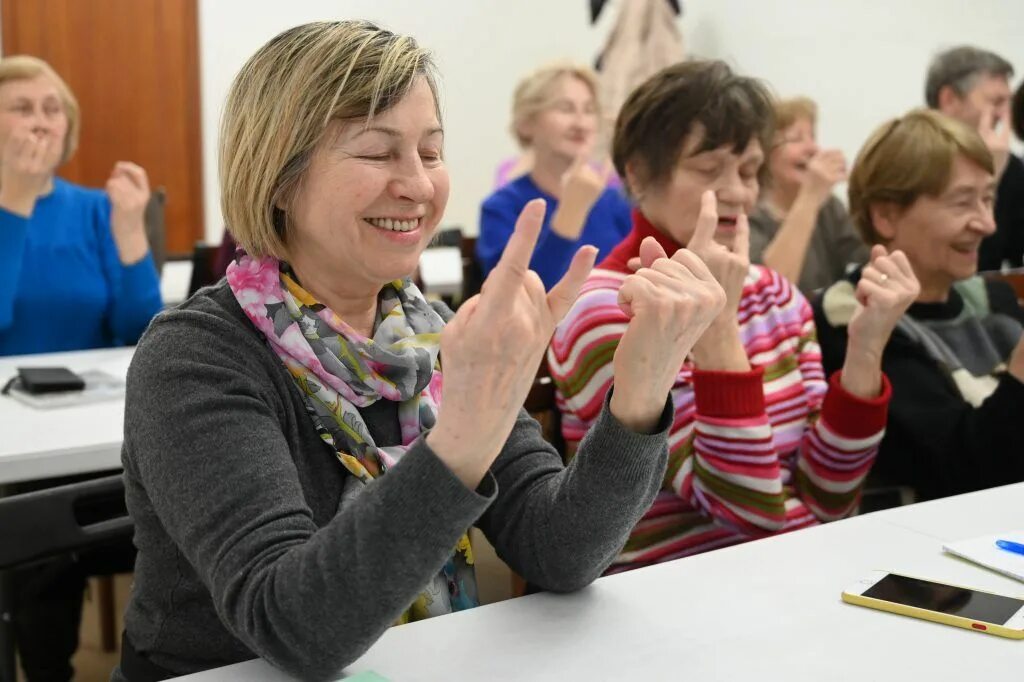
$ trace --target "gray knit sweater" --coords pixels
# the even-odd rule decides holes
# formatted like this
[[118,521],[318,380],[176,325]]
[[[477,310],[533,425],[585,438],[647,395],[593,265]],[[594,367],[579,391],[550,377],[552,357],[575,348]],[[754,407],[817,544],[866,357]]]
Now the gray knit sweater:
[[[382,635],[446,561],[460,535],[474,524],[482,530],[505,561],[529,582],[552,591],[572,591],[588,585],[608,566],[655,495],[666,469],[669,402],[656,435],[629,432],[605,409],[568,468],[543,438],[536,422],[523,412],[489,474],[475,491],[465,488],[421,438],[388,474],[364,486],[347,473],[317,434],[295,385],[283,365],[242,312],[224,281],[156,318],[138,346],[128,376],[123,459],[128,507],[136,525],[137,561],[134,586],[126,615],[126,630],[136,649],[157,665],[181,675],[258,657],[303,679],[333,679]],[[380,401],[361,412],[379,446],[400,442],[396,403]],[[126,679],[115,669],[112,680]]]

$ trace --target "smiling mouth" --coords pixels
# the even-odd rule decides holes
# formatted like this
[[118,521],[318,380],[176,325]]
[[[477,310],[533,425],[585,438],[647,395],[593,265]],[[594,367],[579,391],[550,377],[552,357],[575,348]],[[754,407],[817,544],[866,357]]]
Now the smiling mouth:
[[720,216],[718,220],[718,227],[724,229],[730,230],[731,229],[735,229],[737,224],[737,218],[734,216]]
[[418,228],[422,222],[422,218],[403,219],[383,218],[365,218],[366,221],[375,227],[395,232],[409,232]]

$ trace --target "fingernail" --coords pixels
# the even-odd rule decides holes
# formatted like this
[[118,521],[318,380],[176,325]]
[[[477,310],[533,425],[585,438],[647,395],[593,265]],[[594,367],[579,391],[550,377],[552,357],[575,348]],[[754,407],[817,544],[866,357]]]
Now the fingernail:
[[542,215],[546,209],[546,200],[542,198],[539,198],[532,200],[528,203],[527,207],[530,212],[530,215]]

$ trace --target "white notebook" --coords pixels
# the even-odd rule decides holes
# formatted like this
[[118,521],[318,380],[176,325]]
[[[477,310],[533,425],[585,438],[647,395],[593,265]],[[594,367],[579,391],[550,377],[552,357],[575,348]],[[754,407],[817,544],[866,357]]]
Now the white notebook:
[[996,546],[996,540],[1001,539],[1024,544],[1024,530],[1015,530],[946,544],[942,547],[945,551],[973,562],[1007,576],[1024,582],[1024,555],[1014,553],[1000,548]]

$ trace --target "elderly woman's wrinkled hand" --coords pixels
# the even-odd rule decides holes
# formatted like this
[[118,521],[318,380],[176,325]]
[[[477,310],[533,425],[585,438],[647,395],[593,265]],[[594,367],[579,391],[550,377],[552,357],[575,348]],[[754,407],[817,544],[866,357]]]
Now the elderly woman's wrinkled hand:
[[892,333],[900,319],[920,293],[920,285],[905,254],[898,250],[889,253],[883,245],[872,246],[870,261],[863,269],[855,291],[859,306],[848,324],[848,343],[841,381],[848,392],[866,398],[876,397],[881,389],[881,369],[882,355]]
[[746,215],[742,213],[736,216],[733,239],[728,246],[714,239],[719,226],[719,217],[715,193],[709,190],[703,193],[701,200],[701,208],[694,233],[687,247],[700,257],[726,294],[726,303],[717,317],[713,320],[707,333],[698,340],[693,349],[694,363],[703,369],[726,371],[747,371],[751,368],[739,334],[738,310],[746,278],[750,270],[749,249],[749,224]]
[[51,135],[39,135],[27,128],[12,131],[5,144],[0,163],[0,207],[22,215],[30,215],[34,207],[35,201],[44,190],[53,172],[51,147],[59,142]]
[[129,264],[140,260],[148,252],[148,242],[145,235],[144,213],[151,194],[145,169],[133,163],[120,161],[116,163],[105,187],[111,203],[111,229],[120,254],[122,263]]
[[613,415],[629,428],[641,432],[650,432],[656,425],[685,357],[726,304],[726,293],[701,258],[688,249],[680,249],[670,258],[654,238],[649,237],[641,244],[639,269],[626,279],[619,291],[619,306],[631,319],[614,355],[614,390],[610,405]]
[[889,254],[883,245],[875,245],[872,249],[870,262],[863,268],[856,290],[856,298],[861,305],[850,320],[848,333],[852,345],[872,350],[880,355],[899,320],[920,293],[920,285],[905,254],[897,249]]
[[563,279],[547,294],[539,276],[528,268],[545,214],[544,200],[534,200],[527,204],[520,215],[513,234],[499,262],[485,282],[479,295],[465,301],[441,335],[441,360],[444,379],[437,423],[426,439],[438,456],[465,485],[476,487],[506,441],[530,389],[555,327],[573,303],[596,258],[597,250],[589,245],[579,249]]

